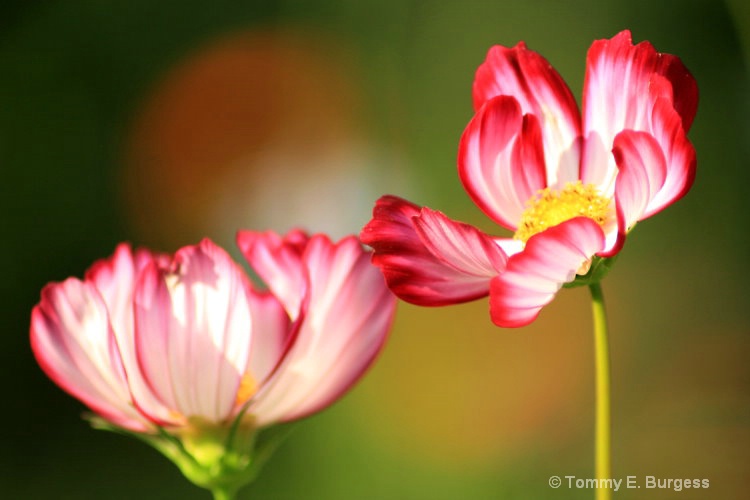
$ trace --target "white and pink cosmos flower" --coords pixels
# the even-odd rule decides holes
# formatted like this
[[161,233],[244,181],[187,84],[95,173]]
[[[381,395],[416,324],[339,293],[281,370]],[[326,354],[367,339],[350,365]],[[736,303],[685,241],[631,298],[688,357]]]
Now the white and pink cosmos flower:
[[254,429],[302,418],[330,405],[364,374],[383,346],[394,315],[395,301],[380,273],[370,262],[370,255],[354,236],[333,244],[326,236],[293,231],[283,237],[271,232],[240,231],[237,241],[249,264],[268,288],[262,290],[252,284],[241,267],[223,250],[207,239],[197,245],[184,247],[170,257],[120,244],[112,257],[96,262],[81,280],[74,278],[47,285],[32,312],[30,335],[34,355],[49,378],[112,425],[134,432],[153,433],[160,427],[177,435],[194,425],[227,427],[239,416]]
[[623,31],[611,39],[594,41],[588,53],[581,113],[565,81],[540,54],[528,49],[523,42],[511,48],[493,46],[476,74],[473,89],[475,114],[463,133],[459,146],[458,167],[460,180],[474,202],[496,223],[514,232],[513,238],[494,238],[471,226],[451,220],[443,214],[393,196],[383,196],[374,207],[373,218],[361,232],[362,241],[374,248],[373,262],[381,268],[391,289],[402,299],[419,305],[436,306],[470,301],[489,294],[491,319],[501,327],[517,327],[531,323],[562,286],[590,273],[591,263],[617,255],[633,226],[678,200],[689,190],[695,177],[696,160],[694,148],[686,137],[697,109],[698,91],[693,77],[676,56],[658,53],[648,41],[632,45],[630,31]]

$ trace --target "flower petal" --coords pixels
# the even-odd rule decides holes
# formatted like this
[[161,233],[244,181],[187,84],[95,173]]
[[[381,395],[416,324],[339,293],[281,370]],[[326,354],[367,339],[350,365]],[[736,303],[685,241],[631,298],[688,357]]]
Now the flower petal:
[[494,241],[508,257],[520,252],[523,250],[525,245],[523,241],[515,238],[494,238]]
[[378,200],[373,212],[373,219],[362,229],[361,238],[364,243],[374,248],[373,263],[380,267],[391,290],[403,300],[420,305],[435,306],[466,302],[486,295],[489,290],[489,280],[505,267],[505,254],[490,238],[471,226],[450,220],[442,214],[428,209],[423,209],[405,200],[392,196],[384,196]]
[[242,230],[237,233],[236,242],[249,264],[265,283],[276,297],[283,303],[289,315],[293,320],[297,319],[303,307],[303,298],[306,293],[307,283],[307,277],[301,262],[301,254],[307,243],[308,237],[304,232],[297,230],[290,231],[284,238],[271,231],[261,232]]
[[185,417],[201,417],[213,422],[223,421],[232,414],[240,382],[248,363],[252,327],[248,297],[250,285],[243,272],[224,251],[206,239],[198,245],[185,247],[177,251],[170,269],[160,268],[154,263],[144,269],[135,293],[135,336],[139,364],[152,390],[169,407]]
[[671,55],[658,53],[649,42],[641,42],[633,47],[630,31],[623,31],[610,40],[599,40],[593,43],[588,53],[583,100],[583,122],[585,142],[581,173],[583,182],[597,184],[606,195],[612,192],[617,169],[611,151],[616,134],[624,130],[644,131],[654,135],[652,113],[657,100],[664,99],[676,113],[684,130],[689,128],[696,111],[698,94],[694,79],[678,58]]
[[533,236],[527,241],[525,249],[509,258],[506,271],[492,280],[490,291],[490,313],[494,323],[502,327],[519,327],[529,324],[537,317],[543,306],[549,303],[562,285],[573,280],[581,266],[604,248],[605,241],[603,232],[598,224],[592,220],[584,217],[579,217],[569,220]]
[[641,219],[651,201],[664,184],[667,173],[665,158],[659,145],[651,135],[644,132],[624,131],[616,137],[613,151],[619,170],[615,187],[615,197],[617,216],[618,233],[617,240],[613,248],[607,250],[602,256],[608,257],[614,255],[621,248],[627,233],[634,224]]
[[504,95],[514,97],[520,105],[521,113],[534,115],[540,124],[547,170],[547,184],[551,187],[562,187],[567,182],[578,180],[579,168],[581,126],[578,106],[570,90],[562,78],[541,55],[526,48],[525,43],[521,42],[512,48],[495,46],[490,49],[484,62],[477,70],[473,88],[474,107],[477,112],[487,101],[496,96]]
[[134,255],[128,243],[119,244],[111,258],[98,260],[86,272],[85,279],[96,287],[105,303],[109,313],[111,322],[116,334],[122,332],[133,332],[133,293],[139,273],[152,261],[156,261],[166,265],[169,260],[168,256],[151,252],[140,248]]
[[249,302],[253,325],[253,331],[249,362],[247,369],[258,385],[263,384],[278,366],[289,347],[294,331],[292,323],[283,306],[271,293],[256,293],[250,293]]
[[143,431],[149,428],[148,423],[132,406],[121,361],[105,304],[95,286],[70,277],[66,282],[47,285],[42,292],[41,301],[32,311],[30,336],[33,353],[45,373],[64,390],[83,402],[95,412],[114,424],[135,431]]
[[423,207],[419,216],[413,219],[414,226],[421,239],[430,252],[447,265],[464,274],[485,278],[493,276],[505,269],[507,257],[498,245],[488,236],[472,226],[451,220],[439,211],[435,211],[427,207]]
[[320,234],[311,238],[303,255],[304,264],[310,277],[310,290],[309,305],[299,332],[280,366],[254,399],[248,411],[255,416],[260,426],[276,422],[297,419],[315,412],[332,403],[362,375],[382,347],[392,320],[395,308],[395,299],[388,290],[379,271],[369,263],[370,256],[353,236],[334,244]]
[[166,255],[154,253],[144,249],[138,249],[134,255],[128,244],[119,244],[112,257],[97,261],[87,270],[86,279],[96,287],[105,303],[109,312],[110,320],[127,379],[127,383],[134,402],[139,409],[147,409],[144,413],[157,424],[163,425],[171,422],[170,412],[151,391],[138,366],[135,344],[133,299],[135,287],[140,273],[149,263],[156,262],[163,266],[168,265],[170,259]]
[[692,186],[696,171],[696,155],[694,147],[687,138],[683,126],[683,121],[667,100],[660,99],[655,103],[652,119],[652,135],[660,146],[666,162],[666,178],[662,187],[650,200],[647,208],[639,220],[642,220],[651,216],[678,200],[686,194]]
[[91,282],[99,292],[108,310],[112,326],[115,331],[125,332],[132,331],[133,325],[132,297],[138,270],[135,269],[131,250],[129,244],[119,244],[111,258],[98,260],[86,271],[86,281]]
[[533,115],[522,116],[518,102],[514,97],[500,96],[489,99],[470,122],[462,135],[459,147],[458,168],[460,178],[465,188],[477,205],[490,217],[508,229],[515,230],[528,201],[539,190],[546,186],[544,158],[541,132],[538,121]]

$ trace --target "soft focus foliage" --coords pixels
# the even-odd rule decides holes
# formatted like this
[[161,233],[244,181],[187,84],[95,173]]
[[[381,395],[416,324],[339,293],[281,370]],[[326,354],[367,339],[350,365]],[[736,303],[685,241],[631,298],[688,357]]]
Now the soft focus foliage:
[[[28,313],[46,282],[76,275],[122,240],[170,252],[205,235],[230,248],[237,227],[271,228],[283,232],[300,221],[311,231],[354,233],[368,220],[373,200],[383,192],[398,193],[422,205],[435,206],[456,218],[495,231],[457,183],[456,156],[461,132],[472,115],[471,82],[490,45],[513,45],[520,40],[546,56],[579,96],[583,85],[583,55],[591,42],[629,28],[637,40],[649,40],[661,51],[679,55],[700,84],[701,106],[690,133],[701,169],[689,196],[663,213],[641,224],[605,284],[612,322],[614,450],[616,474],[710,478],[711,490],[618,492],[618,498],[745,498],[750,445],[747,294],[750,214],[745,206],[750,190],[747,64],[750,23],[742,4],[689,0],[467,1],[201,2],[197,1],[51,2],[15,0],[0,7],[0,195],[4,238],[2,375],[9,381],[4,401],[0,491],[6,498],[202,498],[170,464],[141,444],[114,435],[92,432],[78,415],[84,409],[49,382],[35,364],[27,343]],[[302,423],[241,498],[348,500],[354,498],[456,499],[543,498],[551,495],[546,481],[551,474],[587,477],[591,470],[592,353],[586,291],[565,289],[534,324],[520,331],[499,331],[487,321],[486,303],[436,310],[401,307],[388,348],[364,384],[328,412]],[[559,489],[554,498],[580,498],[580,491]]]

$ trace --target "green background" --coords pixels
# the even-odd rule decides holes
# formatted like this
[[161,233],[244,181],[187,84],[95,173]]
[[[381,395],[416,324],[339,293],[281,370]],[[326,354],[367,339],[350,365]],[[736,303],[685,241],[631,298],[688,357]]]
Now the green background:
[[[287,230],[300,216],[311,231],[358,232],[378,194],[392,192],[497,233],[460,187],[454,166],[458,140],[471,115],[470,82],[490,45],[524,41],[558,68],[579,100],[589,43],[631,28],[635,41],[649,40],[661,51],[679,55],[697,79],[702,97],[690,137],[698,152],[698,176],[689,196],[636,228],[604,286],[610,308],[613,357],[614,477],[638,476],[642,489],[617,492],[616,498],[747,499],[750,464],[750,320],[747,288],[750,216],[747,60],[750,47],[750,10],[742,1],[654,0],[604,1],[238,1],[13,1],[0,6],[0,202],[3,330],[0,371],[4,386],[0,459],[0,497],[17,499],[197,499],[209,496],[186,482],[172,464],[138,441],[90,429],[80,417],[83,407],[52,384],[36,365],[28,345],[29,314],[45,283],[81,275],[94,260],[109,255],[120,240],[171,251],[207,235],[229,248],[236,228]],[[334,407],[301,423],[240,499],[416,499],[592,498],[592,491],[548,487],[550,475],[592,477],[593,396],[591,329],[586,289],[564,290],[533,326],[515,332],[492,328],[484,302],[429,311],[401,304],[389,345],[364,381]],[[645,490],[645,476],[710,479],[709,490]],[[223,59],[239,38],[239,56]],[[260,53],[251,44],[264,39]]]

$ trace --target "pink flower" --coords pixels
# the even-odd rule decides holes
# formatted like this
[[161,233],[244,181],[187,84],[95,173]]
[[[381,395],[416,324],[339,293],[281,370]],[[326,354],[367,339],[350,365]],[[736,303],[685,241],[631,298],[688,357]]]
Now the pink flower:
[[40,303],[31,312],[31,346],[40,365],[51,379],[105,420],[128,431],[154,433],[157,425],[180,437],[203,425],[227,429],[237,418],[253,429],[301,418],[330,405],[357,381],[381,350],[392,320],[395,302],[378,271],[369,263],[369,255],[354,236],[334,244],[324,235],[310,236],[296,230],[283,237],[274,234],[242,231],[237,241],[253,269],[265,282],[269,290],[258,290],[226,252],[208,240],[180,249],[172,258],[142,250],[134,252],[125,243],[118,246],[113,256],[93,264],[82,281],[74,278],[45,286]]
[[402,299],[420,305],[435,306],[462,302],[489,295],[491,319],[499,326],[514,327],[530,324],[563,284],[582,279],[597,281],[608,265],[604,259],[617,255],[634,225],[672,204],[688,191],[695,176],[695,152],[686,135],[697,109],[698,92],[694,79],[676,56],[658,53],[648,41],[632,46],[630,31],[624,31],[609,40],[596,40],[588,52],[582,114],[562,78],[541,55],[526,48],[523,42],[512,48],[494,46],[477,72],[473,88],[475,114],[461,137],[458,158],[459,177],[472,199],[493,221],[514,232],[514,238],[494,238],[471,226],[448,219],[443,214],[388,195],[377,201],[372,220],[362,230],[361,240],[374,248],[373,262],[381,268],[391,289]]
[[169,257],[142,250],[133,253],[128,245],[120,244],[110,259],[97,261],[87,272],[84,280],[69,278],[61,283],[50,283],[42,290],[40,303],[31,311],[31,347],[36,358],[45,373],[63,389],[84,403],[94,412],[115,425],[134,431],[147,431],[152,427],[151,422],[134,408],[126,370],[133,385],[143,381],[137,365],[133,319],[133,298],[137,280],[143,269],[155,262],[166,265]]

